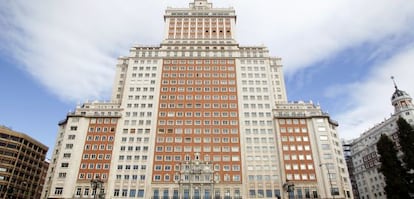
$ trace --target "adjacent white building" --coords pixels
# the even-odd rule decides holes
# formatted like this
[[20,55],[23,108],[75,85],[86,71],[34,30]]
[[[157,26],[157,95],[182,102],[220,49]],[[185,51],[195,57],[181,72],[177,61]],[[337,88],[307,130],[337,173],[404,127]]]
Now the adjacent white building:
[[384,190],[385,184],[383,175],[377,171],[380,166],[379,157],[377,152],[376,145],[381,135],[384,134],[388,135],[394,140],[398,140],[397,131],[397,126],[396,122],[399,117],[403,117],[408,122],[412,125],[414,125],[414,107],[412,103],[412,99],[409,94],[404,91],[400,90],[395,85],[395,91],[391,98],[391,102],[394,107],[394,112],[392,116],[365,132],[358,138],[352,142],[351,153],[351,157],[353,165],[353,172],[359,197],[363,199],[382,198],[386,199],[386,195]]

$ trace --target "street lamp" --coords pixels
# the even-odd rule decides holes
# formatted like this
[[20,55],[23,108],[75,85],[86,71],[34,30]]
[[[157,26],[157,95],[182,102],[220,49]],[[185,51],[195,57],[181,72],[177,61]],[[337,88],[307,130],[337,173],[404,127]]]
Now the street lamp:
[[[104,182],[100,179],[98,178],[97,180],[96,178],[90,181],[92,182],[90,182],[94,195],[94,199],[98,199],[103,198],[100,196],[104,196],[101,193],[102,187]],[[97,190],[99,190],[99,194],[98,192]]]
[[328,166],[326,165],[329,163],[322,163],[319,165],[322,169],[323,164],[324,165],[326,166],[328,178],[330,186],[330,193],[333,199],[335,199],[335,195],[333,193],[333,185],[332,183],[330,170]]
[[290,199],[291,193],[295,192],[294,191],[294,185],[295,187],[294,183],[287,180],[286,183],[283,184],[283,187],[286,192],[287,192],[288,196],[289,199]]

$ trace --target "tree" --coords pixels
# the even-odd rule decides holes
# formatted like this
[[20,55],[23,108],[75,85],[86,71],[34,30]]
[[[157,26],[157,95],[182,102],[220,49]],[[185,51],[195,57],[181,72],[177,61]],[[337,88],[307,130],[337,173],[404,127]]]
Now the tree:
[[401,148],[402,153],[403,151],[403,157],[402,159],[405,164],[405,166],[408,171],[410,170],[414,170],[414,132],[413,128],[404,118],[400,117],[397,121],[398,129],[398,135],[399,141]]
[[388,199],[395,199],[410,198],[408,191],[409,191],[407,182],[405,177],[406,171],[402,165],[401,161],[398,159],[396,147],[394,143],[388,136],[383,134],[380,138],[377,144],[377,149],[380,156],[381,168],[380,166],[379,171],[384,175],[385,179],[385,190]]
[[403,153],[402,159],[404,163],[404,166],[407,172],[406,179],[409,184],[410,190],[414,190],[414,132],[413,128],[404,118],[400,117],[397,121],[399,143],[401,147],[401,150]]

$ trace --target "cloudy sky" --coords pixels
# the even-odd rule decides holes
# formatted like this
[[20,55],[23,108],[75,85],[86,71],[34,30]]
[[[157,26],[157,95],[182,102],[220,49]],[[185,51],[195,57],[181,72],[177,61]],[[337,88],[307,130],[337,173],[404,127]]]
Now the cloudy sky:
[[[341,137],[348,139],[355,138],[365,130],[389,117],[394,108],[390,105],[390,97],[394,90],[390,76],[395,76],[399,88],[414,96],[414,0],[337,0],[333,1],[317,0],[310,1],[288,0],[213,0],[214,7],[234,7],[238,16],[237,23],[237,39],[241,45],[268,45],[271,55],[283,58],[289,100],[310,100],[321,105],[323,109],[339,122]],[[126,0],[121,1],[81,0],[44,1],[6,0],[0,4],[0,86],[2,94],[0,100],[0,124],[7,126],[32,136],[52,148],[55,140],[58,121],[65,118],[66,113],[75,107],[77,103],[90,99],[109,100],[117,56],[127,55],[130,47],[135,44],[157,45],[161,42],[163,33],[163,14],[166,7],[187,7],[190,0],[156,0],[148,1]]]

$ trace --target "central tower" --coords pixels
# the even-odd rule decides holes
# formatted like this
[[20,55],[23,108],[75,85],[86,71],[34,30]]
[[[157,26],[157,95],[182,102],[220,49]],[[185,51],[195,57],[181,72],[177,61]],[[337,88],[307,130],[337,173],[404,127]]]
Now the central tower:
[[[235,39],[236,14],[233,8],[214,8],[212,4],[205,0],[195,0],[189,4],[189,8],[167,8],[164,16],[165,26],[165,34],[160,46],[134,46],[129,57],[120,57],[113,93],[113,100],[120,102],[125,114],[120,131],[124,132],[121,139],[116,139],[122,150],[115,152],[114,156],[120,160],[111,168],[117,178],[114,183],[114,196],[127,195],[132,191],[134,195],[158,198],[172,196],[178,198],[237,198],[249,195],[260,197],[264,196],[277,198],[282,195],[283,179],[280,167],[272,111],[276,104],[287,101],[280,59],[269,57],[268,50],[265,46],[240,46]],[[138,149],[146,147],[151,154],[137,155],[145,151],[139,150],[133,157],[146,164],[145,176],[135,174],[125,171],[124,167],[130,168],[127,158],[132,158],[127,149]],[[134,132],[145,132],[139,140],[148,139],[147,147],[130,141],[136,140]],[[130,175],[139,177],[138,182],[133,182],[124,187]],[[138,158],[147,157],[146,162]],[[142,179],[149,183],[141,184]]]
[[[162,60],[161,80],[153,164],[152,181],[152,190],[154,196],[167,194],[172,191],[174,196],[188,198],[209,198],[215,196],[241,197],[242,181],[242,169],[238,102],[236,60],[230,53],[229,48],[237,49],[234,38],[233,31],[236,18],[234,9],[213,9],[211,4],[204,0],[195,0],[188,8],[182,9],[167,8],[165,16],[166,34],[161,47],[167,51],[167,58]],[[178,189],[169,190],[172,183],[178,184]]]

